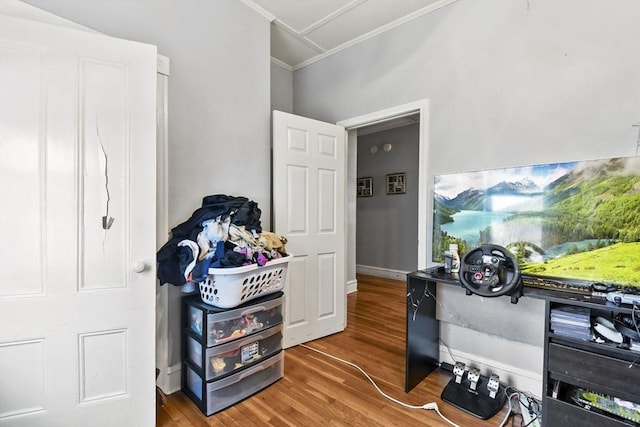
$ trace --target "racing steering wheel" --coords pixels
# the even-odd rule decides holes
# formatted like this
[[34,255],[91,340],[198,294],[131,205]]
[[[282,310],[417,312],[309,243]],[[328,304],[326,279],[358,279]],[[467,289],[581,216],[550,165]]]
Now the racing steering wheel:
[[496,245],[483,245],[466,253],[461,261],[459,276],[460,280],[468,295],[475,294],[486,297],[496,297],[504,295],[511,295],[511,302],[515,304],[522,293],[522,283],[520,279],[520,270],[517,260],[506,248]]

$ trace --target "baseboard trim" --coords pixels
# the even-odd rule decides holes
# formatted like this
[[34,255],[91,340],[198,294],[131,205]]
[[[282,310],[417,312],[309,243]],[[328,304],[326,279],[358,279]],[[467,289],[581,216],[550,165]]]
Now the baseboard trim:
[[355,292],[357,292],[357,279],[355,279],[347,281],[346,288],[346,293],[349,294]]
[[365,275],[403,281],[406,281],[406,275],[411,272],[371,266],[361,265],[356,265],[356,273]]
[[157,385],[164,393],[168,395],[181,390],[181,382],[182,367],[181,363],[179,363],[168,367],[166,374],[161,373],[157,381]]
[[497,361],[490,359],[481,357],[454,349],[448,349],[445,345],[440,345],[439,351],[440,355],[440,361],[455,364],[456,361],[465,363],[466,367],[476,367],[480,369],[482,374],[488,376],[493,373],[500,375],[500,382],[523,392],[529,392],[538,399],[541,399],[543,386],[543,380],[541,374]]

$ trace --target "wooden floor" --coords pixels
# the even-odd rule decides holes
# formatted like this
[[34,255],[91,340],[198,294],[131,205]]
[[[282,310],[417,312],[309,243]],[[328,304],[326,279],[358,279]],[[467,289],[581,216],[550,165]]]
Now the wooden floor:
[[[408,409],[381,396],[367,379],[357,369],[300,346],[285,349],[284,378],[249,398],[212,416],[206,417],[184,393],[177,392],[168,396],[157,412],[157,427],[196,426],[396,426],[449,426],[434,410]],[[405,336],[405,283],[366,276],[358,276],[358,291],[348,296],[348,323],[345,331],[305,344],[358,365],[367,372],[385,393],[403,402],[414,405],[436,402],[443,415],[460,426],[499,426],[508,411],[506,407],[490,420],[483,421],[440,400],[440,394],[452,375],[444,371],[432,373],[409,393],[404,393]]]

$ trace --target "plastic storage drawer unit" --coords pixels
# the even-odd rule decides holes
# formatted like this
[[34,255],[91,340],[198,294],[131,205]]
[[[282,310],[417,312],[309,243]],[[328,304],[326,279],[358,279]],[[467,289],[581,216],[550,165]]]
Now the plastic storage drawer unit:
[[184,323],[193,336],[197,337],[208,347],[219,345],[235,340],[282,323],[282,314],[284,297],[282,291],[250,301],[234,309],[222,309],[206,304],[196,294],[183,299],[184,303],[183,316],[185,316]]
[[208,381],[221,377],[248,366],[262,359],[277,353],[282,349],[282,324],[253,334],[226,344],[205,348],[193,337],[187,336],[187,359],[198,369],[201,376],[204,368],[204,378]]
[[255,365],[242,370],[234,374],[218,380],[209,382],[204,381],[190,366],[189,362],[185,363],[186,384],[183,390],[198,406],[201,410],[207,416],[220,411],[248,397],[272,384],[284,376],[284,352],[280,351],[279,353],[262,361]]

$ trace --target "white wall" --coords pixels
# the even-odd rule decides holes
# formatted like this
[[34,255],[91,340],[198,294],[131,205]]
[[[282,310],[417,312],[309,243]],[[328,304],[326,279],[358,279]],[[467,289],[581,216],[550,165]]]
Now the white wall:
[[[476,0],[456,2],[362,43],[294,72],[294,113],[333,122],[425,98],[430,100],[430,148],[428,165],[429,175],[446,172],[629,155],[635,154],[638,129],[631,126],[640,120],[640,1],[601,1]],[[528,363],[533,353],[542,356],[540,332],[543,319],[542,303],[510,305],[505,299],[490,300],[447,289],[439,299],[443,339],[455,352],[506,370],[541,380],[541,364]],[[541,395],[541,385],[534,380],[521,383],[536,394]],[[449,313],[467,313],[470,319],[462,321]],[[469,328],[484,331],[469,334]]]
[[[26,0],[30,4],[110,36],[157,45],[159,54],[169,57],[171,64],[171,75],[169,80],[168,219],[170,228],[185,221],[201,203],[203,196],[220,193],[245,196],[257,202],[262,211],[262,225],[268,230],[270,223],[270,161],[270,127],[270,23],[264,18],[237,0],[200,1],[196,0],[150,0],[140,1],[106,0]],[[172,286],[169,290],[168,313],[169,366],[180,363],[180,291]],[[174,373],[179,387],[179,370]]]

